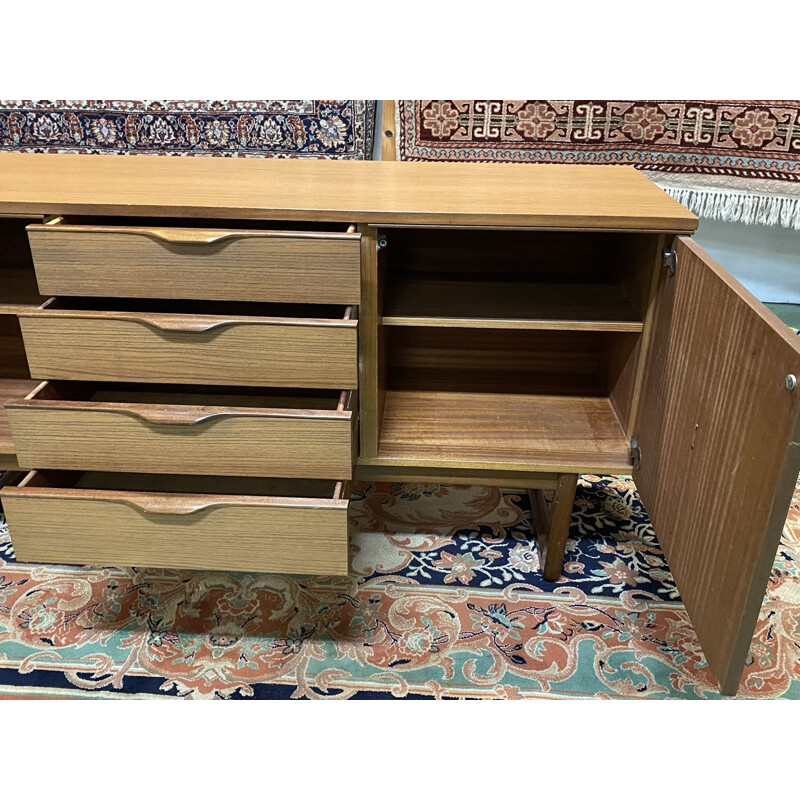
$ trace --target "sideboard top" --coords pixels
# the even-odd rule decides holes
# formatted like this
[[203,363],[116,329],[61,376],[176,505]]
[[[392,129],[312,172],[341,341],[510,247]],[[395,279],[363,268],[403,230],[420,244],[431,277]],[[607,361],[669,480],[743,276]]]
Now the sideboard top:
[[686,233],[696,230],[697,218],[634,168],[613,166],[334,161],[328,160],[1,153],[0,158],[0,213],[45,213],[332,221],[387,224],[511,226],[611,230],[642,230]]

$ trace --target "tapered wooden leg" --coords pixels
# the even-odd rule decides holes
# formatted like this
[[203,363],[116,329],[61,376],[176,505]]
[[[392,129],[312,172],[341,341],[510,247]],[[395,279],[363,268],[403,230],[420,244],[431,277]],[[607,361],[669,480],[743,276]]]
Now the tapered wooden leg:
[[543,490],[530,490],[529,495],[531,503],[533,523],[539,547],[542,575],[545,580],[556,581],[561,574],[577,482],[577,474],[562,474],[558,476],[557,487],[551,500],[547,499]]

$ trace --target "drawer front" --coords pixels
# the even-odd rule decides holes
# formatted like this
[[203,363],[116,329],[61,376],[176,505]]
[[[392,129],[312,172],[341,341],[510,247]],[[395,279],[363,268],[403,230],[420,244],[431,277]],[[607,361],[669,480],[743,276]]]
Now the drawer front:
[[334,497],[270,497],[239,495],[189,494],[168,495],[159,493],[55,487],[35,485],[40,472],[30,473],[19,486],[7,487],[0,492],[17,559],[26,562],[130,566],[162,568],[337,575],[348,573],[347,502],[341,491]]
[[[7,412],[19,463],[27,469],[49,469],[294,478],[348,479],[352,476],[355,394],[348,391],[330,403],[328,395],[315,398],[225,396],[201,395],[185,397],[172,390],[151,396],[133,391],[97,392],[91,386],[83,392],[71,385],[43,384],[26,398],[7,404]],[[223,405],[236,400],[240,405]]]
[[165,314],[142,315],[126,312],[58,311],[45,308],[20,315],[20,324],[32,377],[42,379],[63,379],[310,388],[353,389],[357,387],[357,320],[307,320],[175,315]]
[[244,300],[261,302],[360,303],[360,235],[356,233],[304,233],[277,231],[75,225],[53,223],[27,227],[39,288],[44,295],[223,300]]

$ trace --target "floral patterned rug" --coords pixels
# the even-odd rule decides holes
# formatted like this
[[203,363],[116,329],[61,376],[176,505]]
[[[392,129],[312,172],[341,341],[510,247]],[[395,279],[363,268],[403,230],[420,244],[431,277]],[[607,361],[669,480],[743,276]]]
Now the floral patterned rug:
[[75,100],[69,101],[0,101],[0,150],[40,152],[231,156],[307,157],[363,160],[372,158],[376,101],[354,100],[143,101],[129,100]]
[[[718,698],[718,693],[650,525],[630,479],[583,476],[579,483],[564,574],[555,585],[541,581],[526,494],[492,488],[402,484],[356,485],[352,506],[351,576],[331,578],[116,568],[44,566],[16,563],[5,526],[0,522],[0,697],[373,698],[501,698],[556,697]],[[800,697],[800,490],[794,499],[738,696],[744,698]]]

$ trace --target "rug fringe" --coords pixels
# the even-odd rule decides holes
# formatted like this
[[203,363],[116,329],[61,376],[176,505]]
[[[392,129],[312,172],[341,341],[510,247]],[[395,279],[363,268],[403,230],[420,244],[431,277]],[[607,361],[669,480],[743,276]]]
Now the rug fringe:
[[699,217],[722,221],[739,222],[749,225],[757,224],[769,226],[779,226],[800,231],[800,197],[747,193],[714,188],[661,186],[665,191]]

